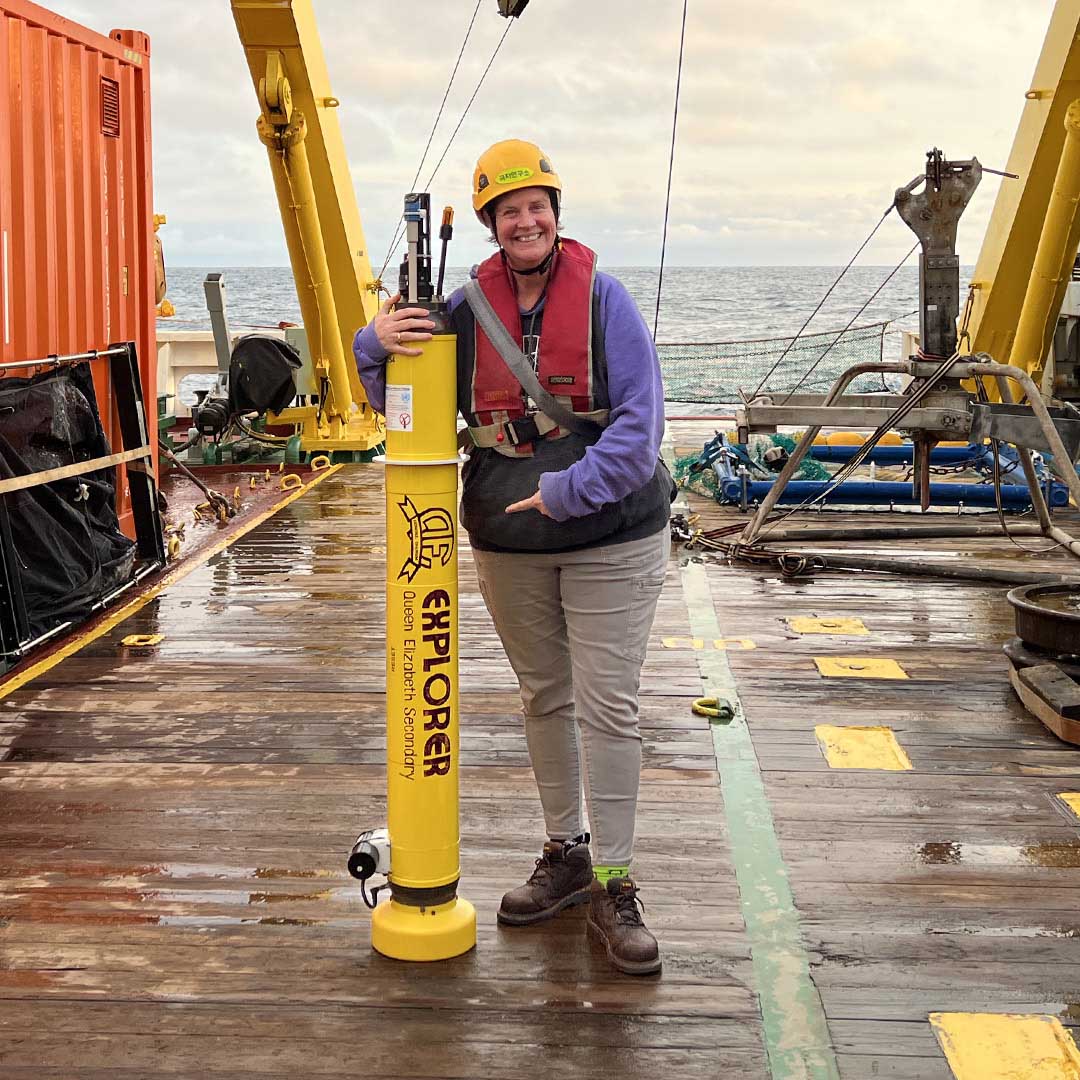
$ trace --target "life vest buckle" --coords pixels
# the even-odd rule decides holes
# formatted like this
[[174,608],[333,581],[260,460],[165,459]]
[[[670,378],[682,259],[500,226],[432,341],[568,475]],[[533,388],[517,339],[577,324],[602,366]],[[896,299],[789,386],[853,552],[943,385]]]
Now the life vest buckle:
[[536,422],[536,414],[531,414],[503,423],[503,430],[507,438],[512,445],[517,446],[533,442],[542,437]]

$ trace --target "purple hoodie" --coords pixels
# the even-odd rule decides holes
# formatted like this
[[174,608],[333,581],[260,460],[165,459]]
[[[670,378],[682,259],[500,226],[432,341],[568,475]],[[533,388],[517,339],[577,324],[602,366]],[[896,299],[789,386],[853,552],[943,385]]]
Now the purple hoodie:
[[[540,485],[542,500],[556,522],[585,516],[644,487],[653,476],[664,429],[664,396],[656,349],[642,317],[626,288],[612,276],[599,272],[595,276],[594,293],[598,297],[608,369],[608,389],[611,407],[609,422],[598,441],[585,449],[585,456],[563,471],[542,474]],[[372,407],[381,413],[385,406],[385,353],[371,324],[357,332],[353,346],[358,371]],[[451,311],[463,300],[464,292],[459,288],[448,300]]]

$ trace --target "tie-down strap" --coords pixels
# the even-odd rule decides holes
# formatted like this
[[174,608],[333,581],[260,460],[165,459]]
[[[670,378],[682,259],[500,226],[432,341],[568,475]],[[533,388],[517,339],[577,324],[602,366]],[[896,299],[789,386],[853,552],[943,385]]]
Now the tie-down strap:
[[[543,412],[536,412],[508,422],[467,428],[474,444],[478,448],[510,447],[530,443],[546,435],[555,429],[560,428],[559,437],[567,433],[566,428]],[[610,410],[597,410],[589,412],[571,414],[601,428],[607,425]]]

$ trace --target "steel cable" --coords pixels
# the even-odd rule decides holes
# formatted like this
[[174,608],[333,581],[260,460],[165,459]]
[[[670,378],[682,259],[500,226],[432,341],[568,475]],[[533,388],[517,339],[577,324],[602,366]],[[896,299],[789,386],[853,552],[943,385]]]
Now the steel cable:
[[852,458],[839,469],[833,476],[824,489],[785,512],[763,523],[760,534],[803,509],[824,499],[860,468],[882,437],[889,431],[899,426],[900,422],[931,392],[941,378],[945,377],[952,366],[959,358],[959,354],[954,354],[942,362],[939,366],[879,427],[874,430]]
[[476,4],[454,66],[426,144],[411,185],[414,191],[433,140],[434,135],[444,110],[451,89],[453,85],[466,47],[474,25],[482,0],[477,0]]
[[656,304],[652,337],[655,345],[658,329],[658,322],[661,302],[663,277],[666,253],[666,244],[668,228],[678,116],[679,109],[687,16],[688,0],[684,0],[683,5],[672,127],[662,238]]
[[[1002,475],[1000,460],[1000,443],[998,439],[991,437],[990,442],[991,452],[993,456],[993,481],[996,513],[1004,536],[1016,547],[1029,554],[1042,554],[1066,546],[1059,541],[1052,541],[1049,546],[1033,548],[1020,543],[1009,530],[1004,510],[1001,487]],[[976,375],[975,380],[979,402],[987,405],[990,400],[984,381],[984,376]],[[967,335],[967,316],[963,321],[962,335]],[[1013,463],[1008,471],[1013,471],[1020,465],[1019,456],[1017,462]],[[1018,455],[1024,452],[1021,448],[1017,447]],[[1050,477],[1050,484],[1054,483],[1052,471]],[[973,294],[973,289],[969,294],[969,299]],[[1049,494],[1046,502],[1049,507]],[[1031,500],[1034,506],[1034,494]]]
[[[447,101],[473,28],[482,0],[477,1],[454,66],[426,144],[411,185],[411,190],[414,191]],[[400,234],[401,217],[399,219],[398,228],[390,244],[378,276],[381,277],[388,264]]]
[[[482,0],[477,1],[454,66],[426,144],[411,185],[410,189],[414,191],[425,161],[458,71],[463,55],[471,34]],[[378,276],[381,277],[392,255],[399,234],[397,230],[390,245]],[[401,219],[398,224],[400,228]]]
[[895,207],[895,201],[886,210],[880,219],[830,286],[815,308],[772,366],[762,379],[750,397],[756,397],[802,335],[812,320],[818,313],[837,286]]
[[[959,358],[959,353],[944,359],[934,372],[876,429],[871,434],[852,458],[839,469],[821,491],[786,511],[778,511],[763,522],[754,543],[759,543],[770,529],[799,511],[824,499],[862,466],[875,446],[886,433],[896,427],[933,389]],[[711,531],[710,535],[714,538],[743,531],[746,523],[742,522]]]
[[454,141],[496,58],[511,29],[515,24],[515,20],[510,20],[507,25],[472,94],[437,164],[426,182],[425,187],[430,187]]
[[[515,21],[510,19],[468,101],[435,167],[424,185],[425,189],[429,189],[449,151],[495,60]],[[377,277],[381,279],[391,258],[402,233],[403,218],[399,218],[398,224]],[[411,187],[414,191],[427,153],[426,147]],[[472,21],[461,50],[463,54],[472,27]],[[429,148],[438,122],[438,116],[428,142]],[[451,86],[459,66],[455,64],[454,73],[451,77]],[[441,117],[443,107],[440,105],[439,116]],[[477,17],[474,10],[473,21]],[[449,95],[449,85],[445,95]],[[443,106],[447,98],[444,94]],[[457,61],[460,63],[461,53]],[[478,10],[480,1],[476,4]]]
[[920,241],[916,242],[899,263],[892,269],[888,275],[843,328],[793,387],[788,391],[781,404],[785,404],[795,392],[806,381],[828,354],[851,328],[912,255],[919,246]]

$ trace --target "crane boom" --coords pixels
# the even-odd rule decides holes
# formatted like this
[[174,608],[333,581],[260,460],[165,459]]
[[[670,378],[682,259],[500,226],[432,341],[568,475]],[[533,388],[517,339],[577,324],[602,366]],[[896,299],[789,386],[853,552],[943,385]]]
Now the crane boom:
[[[1019,175],[1020,181],[1002,181],[973,275],[969,333],[972,352],[987,352],[1000,362],[1010,362],[1037,373],[1043,359],[1032,356],[1012,357],[1013,347],[1028,291],[1036,255],[1066,143],[1065,113],[1080,93],[1080,0],[1057,0],[1008,160],[1007,171]],[[1038,305],[1046,310],[1045,318],[1056,319],[1066,284],[1062,281]],[[1073,241],[1071,259],[1077,250]]]
[[317,382],[319,405],[285,410],[272,421],[300,423],[305,452],[369,452],[385,439],[382,421],[369,406],[351,358],[350,342],[357,328],[367,324],[379,308],[378,283],[373,275],[336,110],[341,102],[333,95],[311,0],[231,0],[231,7],[259,103],[259,135],[268,150],[288,249]]

